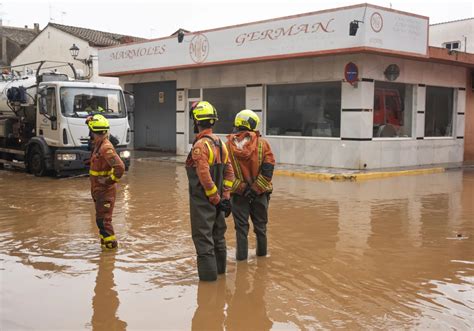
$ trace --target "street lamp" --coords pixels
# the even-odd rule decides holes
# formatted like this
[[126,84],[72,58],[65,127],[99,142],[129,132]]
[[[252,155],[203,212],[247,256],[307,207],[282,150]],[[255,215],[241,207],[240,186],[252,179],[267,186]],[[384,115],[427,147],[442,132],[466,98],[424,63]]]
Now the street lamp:
[[71,48],[69,50],[73,59],[76,59],[79,53],[79,47],[74,44],[73,44]]
[[184,38],[184,31],[183,29],[179,29],[177,35],[178,39],[178,43],[182,43],[182,42]]
[[358,28],[359,30],[359,23],[364,23],[363,21],[355,20],[354,20],[350,22],[350,26],[349,33],[350,36],[355,36],[357,33]]
[[93,55],[90,55],[88,58],[82,59],[76,57],[79,55],[80,48],[76,45],[74,44],[69,48],[70,53],[74,60],[78,61],[84,64],[88,67],[89,74],[85,77],[83,78],[89,79],[92,77],[93,71]]
[[365,7],[362,20],[352,20],[349,25],[349,34],[350,36],[354,36],[356,35],[359,28],[359,23],[364,23],[367,9],[367,4],[365,4]]
[[190,33],[190,31],[180,28],[176,31],[176,32],[171,35],[173,36],[177,36],[178,43],[184,43],[182,42],[189,43],[189,41],[184,41],[185,34]]

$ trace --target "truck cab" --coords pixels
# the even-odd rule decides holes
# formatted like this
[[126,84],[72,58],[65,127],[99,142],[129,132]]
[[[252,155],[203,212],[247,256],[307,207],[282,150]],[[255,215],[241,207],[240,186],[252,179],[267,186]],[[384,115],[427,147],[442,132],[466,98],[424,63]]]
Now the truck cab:
[[40,61],[36,71],[27,71],[25,75],[13,71],[9,74],[0,76],[0,165],[23,168],[37,176],[53,173],[60,176],[87,172],[87,164],[91,151],[91,146],[88,127],[85,122],[87,117],[96,114],[100,114],[106,117],[110,124],[110,139],[128,169],[130,165],[130,153],[127,149],[130,139],[130,131],[127,114],[133,109],[133,97],[123,92],[121,86],[78,80],[73,66],[68,63],[74,74],[72,78],[55,70],[42,72],[41,68],[46,61]]
[[403,110],[403,105],[399,91],[395,89],[383,88],[375,88],[373,126],[373,137],[387,137],[399,135],[400,128],[403,124],[404,114]]
[[36,118],[36,136],[28,143],[27,152],[30,156],[27,162],[29,170],[36,175],[40,175],[47,170],[54,169],[56,173],[62,174],[80,171],[84,169],[84,161],[90,157],[89,129],[85,123],[87,116],[100,113],[109,120],[111,141],[115,142],[117,151],[128,169],[130,162],[130,154],[127,148],[130,137],[130,131],[124,94],[119,86],[95,83],[71,81],[53,81],[39,84],[38,89],[39,94]]

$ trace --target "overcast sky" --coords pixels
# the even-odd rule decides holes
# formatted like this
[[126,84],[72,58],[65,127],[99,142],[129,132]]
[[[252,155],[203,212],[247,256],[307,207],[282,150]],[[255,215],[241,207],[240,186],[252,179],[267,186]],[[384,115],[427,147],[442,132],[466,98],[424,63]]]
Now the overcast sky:
[[[60,1],[56,0],[0,0],[0,16],[3,20],[4,25],[17,26],[32,25],[39,22],[41,30],[50,21],[57,23],[94,29],[148,38],[154,38],[168,36],[180,28],[196,31],[285,16],[362,3],[363,1],[345,0],[322,1],[310,0],[197,0],[193,1],[187,0],[125,0],[64,0]],[[403,0],[383,1],[373,0],[368,3],[418,14],[430,17],[430,24],[465,18],[474,17],[474,8],[472,0]]]

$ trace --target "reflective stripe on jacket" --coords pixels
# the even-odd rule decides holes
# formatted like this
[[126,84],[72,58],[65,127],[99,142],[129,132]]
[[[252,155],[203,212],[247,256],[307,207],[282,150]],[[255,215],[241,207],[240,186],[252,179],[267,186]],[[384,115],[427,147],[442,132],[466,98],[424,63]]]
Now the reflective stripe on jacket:
[[[116,152],[112,144],[106,136],[101,137],[97,135],[94,141],[94,147],[92,152],[89,172],[92,191],[96,189],[103,188],[107,186],[112,185],[116,182],[123,176],[125,169],[125,165]],[[106,183],[99,183],[99,177],[104,177],[107,179]]]
[[274,157],[270,145],[265,139],[261,138],[259,132],[246,131],[242,131],[235,134],[228,135],[227,145],[230,155],[236,178],[231,192],[238,194],[243,194],[247,186],[249,186],[258,193],[271,192],[273,189],[271,181],[273,176],[273,171],[275,163]]
[[[206,129],[199,133],[188,156],[186,163],[187,168],[194,168],[205,194],[213,204],[217,204],[221,197],[228,199],[230,198],[230,191],[232,187],[234,179],[234,175],[227,148],[216,135],[212,134],[212,129]],[[215,175],[215,168],[220,165],[223,165],[223,173],[220,182],[216,182],[217,178],[213,178],[213,172]]]

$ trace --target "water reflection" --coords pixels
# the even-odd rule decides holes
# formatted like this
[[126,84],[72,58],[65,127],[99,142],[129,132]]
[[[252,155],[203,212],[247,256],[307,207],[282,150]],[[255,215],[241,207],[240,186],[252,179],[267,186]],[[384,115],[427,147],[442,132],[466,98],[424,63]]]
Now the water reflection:
[[355,255],[362,256],[364,251],[368,249],[368,240],[371,234],[371,203],[351,200],[344,201],[340,201],[339,204],[338,223],[339,229],[337,234],[338,238],[336,249],[344,253],[350,252]]
[[192,330],[222,330],[225,322],[225,311],[227,297],[228,295],[226,285],[226,278],[220,278],[215,282],[198,282],[197,299],[197,307],[192,320]]
[[[134,166],[121,183],[114,220],[121,246],[114,256],[105,255],[100,251],[87,178],[58,180],[0,171],[0,295],[2,302],[0,329],[80,329],[85,327],[126,329],[289,329],[413,329],[473,329],[474,322],[474,172],[453,171],[442,174],[398,178],[366,182],[324,182],[276,176],[269,225],[269,258],[260,260],[255,257],[255,236],[251,234],[248,264],[235,263],[235,236],[230,218],[227,234],[229,263],[227,274],[215,283],[198,283],[195,265],[195,254],[190,233],[187,181],[183,166],[170,163],[150,162],[135,162]],[[50,311],[69,318],[63,320],[50,318]],[[41,298],[48,293],[47,305]],[[458,240],[457,233],[463,233],[463,240]]]
[[412,243],[414,247],[420,247],[422,243],[421,240],[421,231],[422,227],[421,216],[422,203],[418,197],[408,200],[408,211],[407,220],[408,224],[406,233]]
[[268,262],[267,258],[259,258],[251,264],[245,261],[237,263],[235,269],[214,283],[204,282],[199,282],[197,294],[197,307],[192,320],[192,330],[271,330],[273,323],[267,313],[267,307],[265,299],[267,287],[268,273]]
[[116,256],[116,252],[103,252],[100,256],[98,265],[98,269],[92,302],[93,312],[91,323],[94,330],[126,330],[127,323],[121,320],[117,315],[117,310],[120,303],[116,289],[115,291],[114,272]]
[[268,316],[266,304],[265,300],[266,284],[268,277],[268,273],[267,258],[258,258],[256,266],[243,262],[237,263],[235,278],[235,289],[229,301],[227,311],[227,318],[225,324],[227,330],[270,330],[273,324]]

